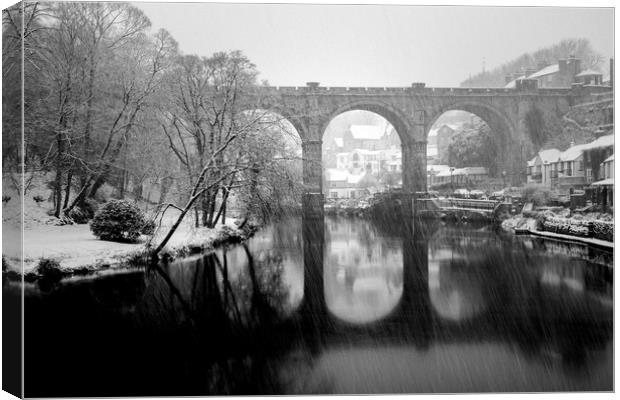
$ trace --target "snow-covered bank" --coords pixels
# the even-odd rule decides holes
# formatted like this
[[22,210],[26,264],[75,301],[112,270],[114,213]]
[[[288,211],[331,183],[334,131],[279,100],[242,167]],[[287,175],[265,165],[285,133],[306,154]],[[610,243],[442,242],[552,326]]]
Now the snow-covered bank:
[[[137,243],[125,243],[100,240],[93,235],[88,225],[67,225],[61,226],[45,225],[27,226],[24,232],[23,260],[24,264],[24,274],[30,279],[36,279],[40,260],[47,259],[56,261],[61,274],[65,275],[90,273],[110,268],[123,267],[129,262],[141,259],[148,254],[149,238],[143,236]],[[256,231],[252,226],[239,230],[231,219],[226,225],[220,224],[213,228],[193,227],[191,221],[184,222],[174,234],[162,252],[167,258],[180,256],[201,251],[209,251],[221,245],[240,242],[250,237]],[[17,226],[5,224],[3,228],[3,254],[6,268],[11,276],[20,276],[21,242],[21,232]],[[170,216],[150,241],[151,245],[156,245],[168,231]]]
[[613,221],[610,215],[597,213],[583,215],[579,214],[571,215],[570,210],[565,210],[557,214],[547,210],[543,212],[539,211],[531,211],[518,215],[512,217],[502,222],[501,226],[504,230],[519,233],[530,233],[545,237],[552,237],[558,240],[576,240],[580,242],[613,249]]

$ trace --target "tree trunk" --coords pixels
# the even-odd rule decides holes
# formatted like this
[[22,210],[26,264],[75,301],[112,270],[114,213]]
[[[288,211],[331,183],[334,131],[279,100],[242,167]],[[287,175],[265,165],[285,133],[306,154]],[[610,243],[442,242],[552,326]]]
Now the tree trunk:
[[218,221],[221,216],[222,218],[222,223],[225,224],[226,205],[229,193],[229,191],[227,188],[223,188],[222,202],[220,206],[219,210],[213,222],[214,226]]
[[201,225],[204,227],[208,226],[208,211],[209,207],[208,202],[208,196],[206,191],[202,196],[201,203],[201,209],[202,213],[201,218]]
[[62,210],[62,179],[64,151],[64,142],[62,136],[62,129],[59,128],[56,137],[58,152],[56,160],[56,173],[54,183],[55,210],[54,214],[58,219]]
[[70,168],[68,172],[67,177],[67,181],[65,189],[65,197],[63,207],[63,209],[67,207],[70,195],[72,180],[73,172],[73,168]]

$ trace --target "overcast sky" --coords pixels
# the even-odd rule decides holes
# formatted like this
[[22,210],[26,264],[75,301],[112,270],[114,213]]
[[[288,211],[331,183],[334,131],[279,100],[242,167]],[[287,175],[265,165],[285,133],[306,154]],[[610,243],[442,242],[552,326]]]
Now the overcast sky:
[[520,55],[555,43],[566,38],[588,37],[595,49],[607,58],[613,55],[613,9],[593,8],[441,7],[365,5],[236,4],[180,3],[135,3],[151,19],[154,29],[165,28],[174,36],[183,52],[208,56],[217,51],[242,50],[257,66],[262,78],[277,86],[303,86],[308,81],[318,81],[323,86],[409,86],[411,82],[426,82],[428,86],[456,86],[470,75],[481,71],[484,59],[489,70]]

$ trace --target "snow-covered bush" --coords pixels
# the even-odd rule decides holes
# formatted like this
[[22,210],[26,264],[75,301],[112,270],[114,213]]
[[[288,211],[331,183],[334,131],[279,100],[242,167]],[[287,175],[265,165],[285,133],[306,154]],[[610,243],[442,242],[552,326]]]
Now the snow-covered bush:
[[543,223],[543,229],[546,231],[568,235],[587,237],[591,236],[590,225],[591,225],[589,221],[575,219],[573,218],[546,217]]
[[612,220],[612,222],[599,220],[594,220],[596,221],[592,221],[592,232],[594,237],[598,239],[609,241],[613,241],[613,230],[614,224]]
[[103,240],[120,241],[135,241],[140,235],[146,223],[143,213],[137,206],[126,200],[114,200],[105,204],[99,209],[90,223],[90,227],[93,234]]

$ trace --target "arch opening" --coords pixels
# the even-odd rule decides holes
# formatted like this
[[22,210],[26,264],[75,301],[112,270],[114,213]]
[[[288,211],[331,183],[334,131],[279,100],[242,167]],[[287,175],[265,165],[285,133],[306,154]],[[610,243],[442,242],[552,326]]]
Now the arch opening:
[[[463,104],[457,107],[452,107],[437,114],[431,119],[427,133],[427,183],[429,190],[442,192],[467,191],[476,196],[482,197],[507,186],[508,184],[519,181],[521,172],[515,160],[515,143],[511,140],[513,130],[509,122],[499,113],[485,106]],[[518,154],[522,153],[522,149],[516,149]]]
[[352,110],[343,112],[332,118],[324,130],[322,150],[323,170],[323,185],[325,198],[330,202],[338,204],[349,201],[367,202],[376,193],[394,190],[402,187],[402,162],[401,139],[397,130],[391,122],[381,115],[365,110]]

